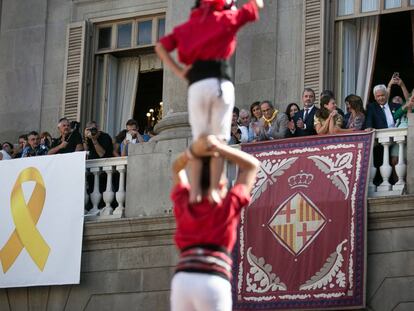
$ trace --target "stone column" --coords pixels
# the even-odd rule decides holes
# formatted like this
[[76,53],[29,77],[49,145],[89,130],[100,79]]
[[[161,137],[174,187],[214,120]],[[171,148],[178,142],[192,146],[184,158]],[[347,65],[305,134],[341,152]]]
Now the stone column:
[[[191,131],[188,121],[187,104],[187,84],[175,76],[168,68],[164,69],[163,94],[164,114],[162,120],[156,125],[155,131],[159,134],[152,138],[150,143],[132,145],[129,149],[127,173],[127,184],[125,214],[126,217],[160,216],[170,214],[172,205],[170,198],[170,191],[172,186],[171,169],[172,162],[177,155],[187,147],[190,141]],[[188,18],[190,10],[195,2],[186,0],[168,0],[168,6],[166,20],[166,33],[170,32],[174,26],[184,21]]]
[[[176,138],[186,138],[191,136],[191,131],[188,123],[187,102],[187,86],[186,82],[176,77],[168,68],[164,68],[163,95],[164,112],[163,119],[156,125],[155,130],[158,134],[153,140],[154,141],[170,140]],[[166,33],[168,33],[172,30],[174,26],[183,22],[188,18],[193,2],[186,0],[168,0],[168,6],[166,18]]]
[[406,177],[407,185],[407,192],[410,194],[414,194],[414,139],[414,115],[412,112],[411,114],[407,114],[408,118],[408,123],[407,144],[407,173]]

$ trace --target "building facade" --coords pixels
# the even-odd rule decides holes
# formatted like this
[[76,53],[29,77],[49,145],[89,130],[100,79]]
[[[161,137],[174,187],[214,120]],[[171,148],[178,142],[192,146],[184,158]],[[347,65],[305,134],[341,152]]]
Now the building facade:
[[[169,198],[171,162],[175,155],[188,146],[190,133],[187,116],[186,85],[164,69],[155,55],[153,47],[158,38],[186,19],[193,4],[193,0],[0,0],[0,141],[16,141],[19,135],[34,130],[55,132],[58,119],[64,116],[84,123],[95,119],[103,130],[114,136],[129,118],[136,117],[141,128],[155,126],[156,136],[149,143],[131,148],[128,158],[125,217],[115,220],[90,222],[85,225],[81,285],[0,290],[0,310],[168,310],[169,283],[177,257],[172,241],[174,226]],[[259,22],[243,28],[238,37],[238,47],[233,60],[237,107],[246,108],[256,100],[271,100],[282,111],[290,101],[300,103],[303,87],[312,87],[317,93],[326,88],[334,90],[340,104],[349,93],[359,94],[368,103],[373,85],[382,82],[387,84],[393,72],[399,72],[409,88],[414,87],[412,14],[414,7],[414,0],[267,0]],[[369,310],[412,310],[414,262],[414,197],[409,195],[369,199],[369,224],[367,305]],[[413,185],[414,146],[408,138],[407,185]],[[412,118],[407,137],[414,135]]]

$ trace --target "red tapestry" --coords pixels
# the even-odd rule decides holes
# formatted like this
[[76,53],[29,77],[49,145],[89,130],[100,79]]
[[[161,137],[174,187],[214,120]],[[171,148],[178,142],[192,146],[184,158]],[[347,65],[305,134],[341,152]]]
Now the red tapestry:
[[243,150],[255,156],[261,163],[256,182],[252,191],[252,200],[250,205],[242,212],[238,239],[234,251],[233,302],[235,310],[324,309],[361,308],[365,303],[365,274],[366,200],[367,178],[373,136],[371,132],[350,135],[322,136],[298,138],[242,145]]

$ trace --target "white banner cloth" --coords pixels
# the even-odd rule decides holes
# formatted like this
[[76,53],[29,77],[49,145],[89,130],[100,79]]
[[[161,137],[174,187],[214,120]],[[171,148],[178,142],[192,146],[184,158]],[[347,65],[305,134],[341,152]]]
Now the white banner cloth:
[[33,157],[0,162],[0,288],[44,285],[79,284],[83,226],[85,182],[85,152],[76,152],[71,154]]

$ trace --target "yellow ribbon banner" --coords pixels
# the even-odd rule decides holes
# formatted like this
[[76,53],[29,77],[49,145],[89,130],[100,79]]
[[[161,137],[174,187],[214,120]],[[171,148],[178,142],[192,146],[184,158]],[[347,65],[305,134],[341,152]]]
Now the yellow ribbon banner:
[[[0,258],[4,274],[8,271],[19,255],[21,251],[25,248],[39,269],[43,271],[45,265],[50,252],[50,249],[46,242],[41,235],[36,226],[42,212],[46,195],[46,191],[43,179],[39,171],[35,167],[30,167],[23,170],[19,175],[15,183],[12,191],[10,200],[11,204],[11,211],[13,219],[15,225],[15,229],[5,245],[0,252]],[[34,181],[36,184],[28,203],[26,204],[22,188],[22,184],[29,181]]]

